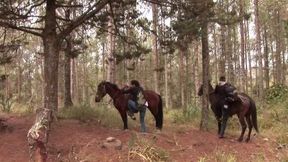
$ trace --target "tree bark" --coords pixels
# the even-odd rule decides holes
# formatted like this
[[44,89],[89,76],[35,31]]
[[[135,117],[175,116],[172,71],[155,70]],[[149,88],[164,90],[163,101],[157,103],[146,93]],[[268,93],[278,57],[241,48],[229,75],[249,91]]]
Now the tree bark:
[[269,80],[270,82],[269,75],[269,55],[268,40],[267,31],[267,27],[265,24],[264,29],[264,46],[265,44],[264,51],[264,76],[265,88],[268,88],[269,86]]
[[209,93],[208,89],[209,79],[209,54],[208,35],[208,23],[205,21],[203,21],[201,27],[202,31],[201,35],[202,47],[202,67],[203,71],[202,73],[203,85],[203,90],[202,107],[201,120],[200,125],[200,129],[203,130],[208,130],[209,110]]
[[168,55],[165,55],[164,58],[164,65],[165,69],[164,73],[165,81],[165,107],[168,108],[169,108],[169,102],[170,98],[169,100],[170,93],[168,83],[168,73],[169,69],[168,71],[169,66],[168,59]]
[[153,30],[152,39],[153,43],[152,48],[153,58],[152,56],[153,61],[153,65],[154,69],[153,68],[154,85],[154,89],[158,94],[159,92],[159,78],[158,74],[159,66],[158,46],[157,36],[158,30],[157,31],[158,23],[158,10],[157,5],[156,3],[152,3],[152,7],[153,23]]
[[225,25],[221,25],[221,30],[220,28],[221,32],[220,41],[221,52],[219,60],[219,76],[224,76],[226,72],[225,63],[226,65],[226,37],[225,32],[226,34],[226,29]]
[[255,24],[256,42],[256,50],[258,61],[257,61],[259,66],[258,70],[259,72],[257,78],[257,82],[258,88],[257,86],[258,92],[260,94],[258,94],[260,98],[263,96],[263,67],[261,49],[261,39],[260,34],[261,36],[260,29],[259,11],[258,4],[258,0],[254,0],[254,4],[255,10],[254,8],[255,16]]
[[[108,62],[108,69],[107,80],[113,83],[116,81],[116,72],[115,74],[116,69],[116,65],[115,50],[115,29],[114,20],[112,16],[109,16],[108,29],[108,58],[107,56]],[[112,13],[112,9],[110,5],[109,5],[108,9],[110,13],[111,13]],[[111,15],[113,14],[109,14]]]
[[69,53],[71,52],[71,46],[69,45],[70,46],[69,48],[67,44],[67,50],[65,55],[64,72],[64,87],[65,85],[64,94],[64,107],[69,107],[73,106],[71,91],[71,76],[72,78],[71,71],[71,57]]
[[[242,91],[245,91],[247,89],[245,82],[247,79],[247,70],[245,69],[246,65],[245,48],[245,42],[244,27],[244,23],[242,19],[240,22],[240,48],[241,64],[241,85],[243,86],[240,86]],[[240,3],[240,15],[244,15],[244,0],[240,0],[239,5]]]
[[185,100],[184,85],[184,75],[182,74],[185,74],[184,63],[184,49],[180,47],[179,50],[179,70],[178,68],[179,72],[179,83],[181,103],[181,104],[182,109],[185,105]]
[[232,52],[233,53],[232,49],[233,49],[232,39],[232,35],[231,28],[233,26],[228,26],[227,43],[227,51],[226,55],[228,66],[228,77],[227,77],[229,82],[234,83],[235,83],[234,71],[233,62],[233,56]]

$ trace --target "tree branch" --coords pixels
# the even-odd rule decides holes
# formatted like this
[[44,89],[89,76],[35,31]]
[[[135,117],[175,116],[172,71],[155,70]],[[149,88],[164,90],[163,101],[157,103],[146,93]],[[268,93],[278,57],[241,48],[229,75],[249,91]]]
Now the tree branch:
[[[110,0],[100,0],[94,5],[90,8],[92,9],[90,10],[89,10],[82,15],[77,18],[69,24],[67,26],[63,31],[59,33],[58,37],[61,39],[65,38],[68,34],[69,34],[76,28],[82,24],[82,23],[91,18],[96,14],[109,3]],[[93,9],[92,8],[96,8],[92,10]]]
[[57,4],[56,7],[59,8],[79,8],[84,6],[79,4],[80,5],[67,5]]
[[28,29],[23,27],[18,27],[15,25],[5,22],[0,21],[0,26],[2,26],[8,28],[17,30],[22,31],[27,33],[32,34],[36,36],[42,37],[43,35],[42,34]]

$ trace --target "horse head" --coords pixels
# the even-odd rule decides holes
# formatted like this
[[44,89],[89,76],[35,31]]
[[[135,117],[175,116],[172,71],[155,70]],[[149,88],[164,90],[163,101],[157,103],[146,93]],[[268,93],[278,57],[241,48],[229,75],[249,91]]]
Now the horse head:
[[[197,96],[202,96],[203,94],[203,84],[202,84],[199,89],[197,94],[199,95]],[[214,91],[214,89],[210,82],[209,83],[208,87],[209,85],[209,94],[213,93]]]
[[95,102],[100,102],[101,99],[107,94],[106,90],[106,86],[108,82],[104,81],[102,81],[102,82],[98,84],[96,95],[95,100]]

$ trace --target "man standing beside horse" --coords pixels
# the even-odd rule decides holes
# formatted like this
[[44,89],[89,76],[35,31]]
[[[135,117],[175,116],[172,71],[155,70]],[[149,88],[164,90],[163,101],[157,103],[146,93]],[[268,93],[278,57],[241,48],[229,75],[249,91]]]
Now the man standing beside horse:
[[219,84],[217,86],[216,84],[215,93],[216,94],[219,96],[220,100],[218,100],[217,107],[219,109],[221,109],[222,117],[222,122],[221,129],[219,137],[222,138],[223,138],[226,126],[227,121],[229,117],[229,104],[235,101],[237,97],[237,94],[236,87],[235,87],[231,84],[227,82],[225,76],[221,76],[219,80]]
[[131,87],[122,90],[122,93],[126,93],[131,95],[131,97],[128,101],[128,109],[127,114],[134,120],[136,120],[136,118],[134,115],[134,113],[140,112],[140,116],[141,130],[142,132],[146,132],[145,120],[146,107],[149,105],[145,105],[146,101],[144,98],[143,91],[144,91],[140,84],[137,80],[131,80]]

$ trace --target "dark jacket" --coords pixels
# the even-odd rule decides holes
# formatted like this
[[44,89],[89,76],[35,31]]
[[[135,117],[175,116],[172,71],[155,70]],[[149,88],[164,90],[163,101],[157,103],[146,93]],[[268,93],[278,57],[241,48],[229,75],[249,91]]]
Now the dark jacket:
[[236,88],[232,85],[230,83],[226,83],[223,85],[217,85],[215,89],[215,93],[219,95],[221,98],[225,99],[230,97],[234,98],[235,96],[235,92]]
[[126,94],[131,94],[132,98],[130,99],[136,102],[138,101],[138,95],[142,90],[143,92],[143,88],[141,87],[131,87],[129,88],[121,91]]

